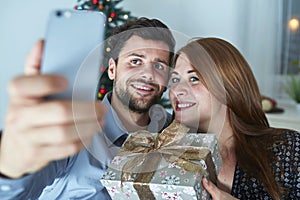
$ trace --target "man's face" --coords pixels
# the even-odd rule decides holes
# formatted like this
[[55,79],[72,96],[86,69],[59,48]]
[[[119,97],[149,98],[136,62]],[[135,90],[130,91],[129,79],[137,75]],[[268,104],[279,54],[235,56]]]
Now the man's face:
[[108,71],[110,79],[114,79],[114,88],[113,93],[121,103],[132,111],[141,113],[149,111],[149,108],[154,104],[158,102],[162,94],[165,90],[168,79],[168,74],[169,48],[167,44],[161,41],[147,40],[137,36],[132,36],[125,44],[119,55],[117,64],[111,59],[109,63],[109,69]]

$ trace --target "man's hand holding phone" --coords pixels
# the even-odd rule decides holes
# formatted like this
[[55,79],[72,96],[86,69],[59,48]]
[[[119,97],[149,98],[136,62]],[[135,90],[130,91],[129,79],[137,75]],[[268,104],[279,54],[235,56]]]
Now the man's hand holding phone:
[[[103,119],[106,112],[106,107],[100,102],[73,102],[70,100],[45,100],[44,97],[65,90],[69,82],[64,77],[57,75],[40,75],[38,70],[42,53],[42,43],[40,40],[33,49],[34,50],[27,59],[25,70],[31,74],[29,75],[20,76],[12,80],[9,86],[10,101],[5,126],[1,140],[0,153],[0,172],[5,175],[11,178],[16,178],[28,173],[35,172],[43,167],[52,160],[56,160],[70,156],[84,148],[84,144],[89,144],[94,134],[98,132],[101,124],[103,124]],[[72,104],[75,104],[82,112],[77,114],[76,124],[73,118]],[[81,130],[84,129],[86,133],[78,135],[77,129]],[[97,117],[95,120],[95,113]]]
[[[104,122],[104,118],[107,108],[103,103],[94,101],[75,101],[71,99],[46,99],[45,97],[53,95],[63,91],[67,88],[70,83],[66,77],[58,74],[41,74],[41,62],[43,59],[43,53],[44,41],[38,41],[29,55],[25,64],[25,75],[14,78],[10,83],[8,89],[10,100],[0,146],[0,170],[1,174],[10,178],[17,178],[29,173],[36,172],[52,161],[61,159],[76,154],[91,142],[93,135],[101,130],[101,126]],[[76,122],[74,118],[72,107],[76,106]],[[84,133],[79,134],[77,130],[84,130]]]

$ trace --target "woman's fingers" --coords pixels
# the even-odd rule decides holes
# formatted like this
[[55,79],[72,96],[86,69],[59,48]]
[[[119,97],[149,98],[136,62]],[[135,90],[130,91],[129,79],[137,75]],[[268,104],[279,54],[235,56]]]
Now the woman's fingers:
[[203,185],[207,192],[211,194],[212,200],[237,200],[237,199],[226,192],[222,190],[219,189],[215,184],[208,180],[206,179],[208,178],[203,177],[202,182]]

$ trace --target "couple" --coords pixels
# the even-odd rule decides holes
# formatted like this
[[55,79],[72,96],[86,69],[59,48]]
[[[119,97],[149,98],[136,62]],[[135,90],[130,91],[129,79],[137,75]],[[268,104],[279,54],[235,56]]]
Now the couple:
[[[175,40],[165,24],[155,19],[140,18],[116,28],[110,41],[111,49],[111,57],[108,64],[108,72],[110,79],[114,80],[114,89],[100,102],[45,101],[42,97],[64,90],[68,82],[60,75],[43,75],[39,74],[43,42],[38,42],[30,53],[25,66],[25,75],[13,79],[9,85],[10,103],[3,132],[1,137],[0,162],[0,196],[4,199],[111,199],[99,181],[104,172],[111,157],[101,162],[92,156],[85,146],[91,144],[106,152],[108,148],[105,142],[95,141],[95,133],[99,131],[99,123],[107,138],[119,147],[128,133],[143,129],[152,130],[154,122],[160,130],[171,124],[172,117],[164,112],[165,119],[157,122],[149,116],[149,110],[158,101],[165,90],[168,80],[170,98],[174,112],[174,118],[191,128],[192,132],[208,132],[217,134],[219,146],[223,162],[216,185],[204,178],[201,182],[214,199],[296,199],[300,197],[299,148],[300,135],[294,131],[271,128],[262,109],[260,93],[254,77],[248,64],[236,48],[224,40],[215,38],[204,38],[191,41],[183,47],[173,56]],[[72,104],[80,108],[76,125],[73,119]],[[94,106],[97,114],[97,122],[95,122],[94,113],[89,111],[90,104]],[[174,63],[174,69],[168,70],[169,63]],[[77,129],[85,131],[78,134]]]

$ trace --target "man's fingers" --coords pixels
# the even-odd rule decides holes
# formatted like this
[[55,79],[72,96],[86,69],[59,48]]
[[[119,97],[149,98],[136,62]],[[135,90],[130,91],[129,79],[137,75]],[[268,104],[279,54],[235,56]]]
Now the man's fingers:
[[73,111],[73,115],[75,122],[77,122],[89,120],[89,121],[95,119],[99,122],[103,122],[105,114],[106,114],[108,109],[107,108],[104,103],[98,101],[96,102],[89,103],[81,102],[77,102],[73,101],[72,104]]
[[70,143],[75,142],[83,141],[87,138],[88,139],[92,138],[92,137],[95,133],[99,132],[101,128],[98,123],[90,122],[92,123],[86,122],[88,123],[79,123],[75,125],[74,124],[58,126],[42,127],[36,128],[29,131],[24,131],[24,137],[27,137],[31,144],[35,146],[56,145],[61,145]]
[[28,98],[28,99],[41,98],[46,96],[52,94],[62,91],[67,87],[68,83],[67,79],[61,76],[57,75],[39,75],[37,76],[23,76],[17,77],[10,82],[8,89],[9,92],[13,103],[21,103]]
[[[45,166],[50,162],[54,160],[59,160],[73,155],[77,153],[84,148],[84,145],[80,142],[73,142],[75,143],[70,143],[62,145],[50,146],[46,146],[34,149],[32,149],[31,154],[27,154],[29,153],[27,152],[26,156],[31,156],[29,160],[31,164],[29,165],[28,163],[28,166],[26,170],[28,172],[34,172],[40,169]],[[13,175],[10,177],[20,177],[17,175]],[[35,157],[35,160],[30,160]]]
[[19,106],[11,107],[7,115],[7,123],[14,124],[14,128],[19,129],[26,129],[29,127],[39,127],[55,125],[71,124],[75,123],[88,122],[92,122],[97,123],[102,122],[107,110],[106,106],[101,102],[83,102],[61,101],[45,101],[38,104],[25,106]]
[[41,67],[41,63],[43,51],[44,41],[42,40],[38,40],[40,41],[37,41],[31,50],[29,54],[26,59],[25,63],[24,70],[25,75],[36,75],[40,73]]
[[41,157],[47,158],[48,161],[55,160],[57,160],[65,158],[69,156],[71,156],[77,153],[85,147],[81,141],[77,141],[72,143],[60,145],[54,146],[48,146],[41,149],[40,150]]

